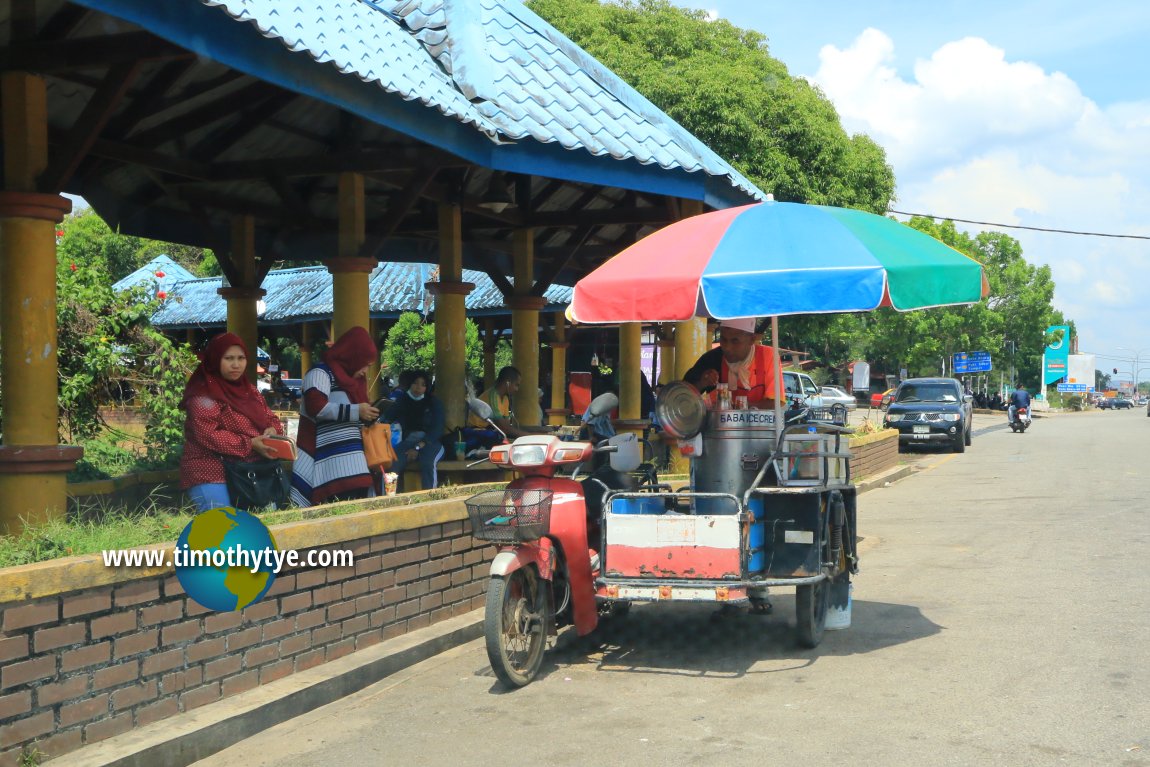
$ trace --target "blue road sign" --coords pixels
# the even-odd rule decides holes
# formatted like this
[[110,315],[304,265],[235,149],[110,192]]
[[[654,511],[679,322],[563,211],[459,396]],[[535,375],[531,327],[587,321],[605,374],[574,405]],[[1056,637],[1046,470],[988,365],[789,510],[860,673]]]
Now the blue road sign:
[[[1057,391],[1062,392],[1083,393],[1088,391],[1088,387],[1086,384],[1079,384],[1059,383],[1057,386]],[[1091,389],[1094,387],[1089,387]]]
[[954,358],[953,369],[955,374],[986,372],[992,370],[992,360],[989,352],[979,351],[974,352],[967,352],[955,353]]

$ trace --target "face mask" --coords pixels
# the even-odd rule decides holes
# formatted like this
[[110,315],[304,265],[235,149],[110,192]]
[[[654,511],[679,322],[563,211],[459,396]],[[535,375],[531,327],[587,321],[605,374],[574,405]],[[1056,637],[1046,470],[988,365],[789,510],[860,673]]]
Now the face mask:
[[419,401],[424,398],[425,394],[421,394],[417,396],[410,390],[407,393],[409,398],[414,401]]

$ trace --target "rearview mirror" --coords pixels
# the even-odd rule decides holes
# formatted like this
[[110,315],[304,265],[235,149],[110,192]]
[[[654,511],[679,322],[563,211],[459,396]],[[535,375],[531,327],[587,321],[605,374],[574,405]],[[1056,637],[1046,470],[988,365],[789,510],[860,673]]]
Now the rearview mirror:
[[491,419],[493,412],[491,406],[483,400],[471,396],[468,400],[468,406],[471,412],[481,419],[486,421]]
[[614,393],[608,392],[600,395],[591,401],[589,408],[590,415],[593,417],[608,414],[618,406],[619,402],[618,398]]

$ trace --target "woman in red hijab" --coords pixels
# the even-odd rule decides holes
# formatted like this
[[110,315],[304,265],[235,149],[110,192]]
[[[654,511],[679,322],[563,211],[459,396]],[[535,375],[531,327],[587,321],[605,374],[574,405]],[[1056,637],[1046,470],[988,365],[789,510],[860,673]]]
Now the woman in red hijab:
[[307,372],[302,384],[303,396],[300,411],[301,416],[297,441],[298,455],[293,465],[292,501],[301,507],[333,501],[368,497],[374,495],[374,484],[364,453],[361,423],[370,423],[378,417],[380,411],[368,402],[366,375],[370,365],[378,360],[378,350],[365,329],[358,326],[349,329],[325,352],[324,363]]
[[202,361],[188,381],[180,407],[186,411],[185,432],[186,442],[180,465],[181,485],[200,511],[232,505],[227,489],[223,463],[224,459],[248,461],[271,457],[271,452],[262,437],[283,433],[283,427],[252,383],[244,375],[248,361],[247,349],[242,339],[230,332],[213,337],[203,353]]

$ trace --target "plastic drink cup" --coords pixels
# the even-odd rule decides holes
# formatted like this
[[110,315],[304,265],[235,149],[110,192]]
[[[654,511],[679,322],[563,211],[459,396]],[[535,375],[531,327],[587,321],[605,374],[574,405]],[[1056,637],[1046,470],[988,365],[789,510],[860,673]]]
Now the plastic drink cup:
[[744,395],[740,395],[735,397],[735,409],[745,410],[749,408],[748,397]]
[[385,492],[387,496],[394,496],[397,492],[397,486],[398,474],[389,472],[384,475],[385,485]]
[[457,460],[461,461],[465,460],[466,456],[466,443],[462,442],[455,442],[455,455]]

